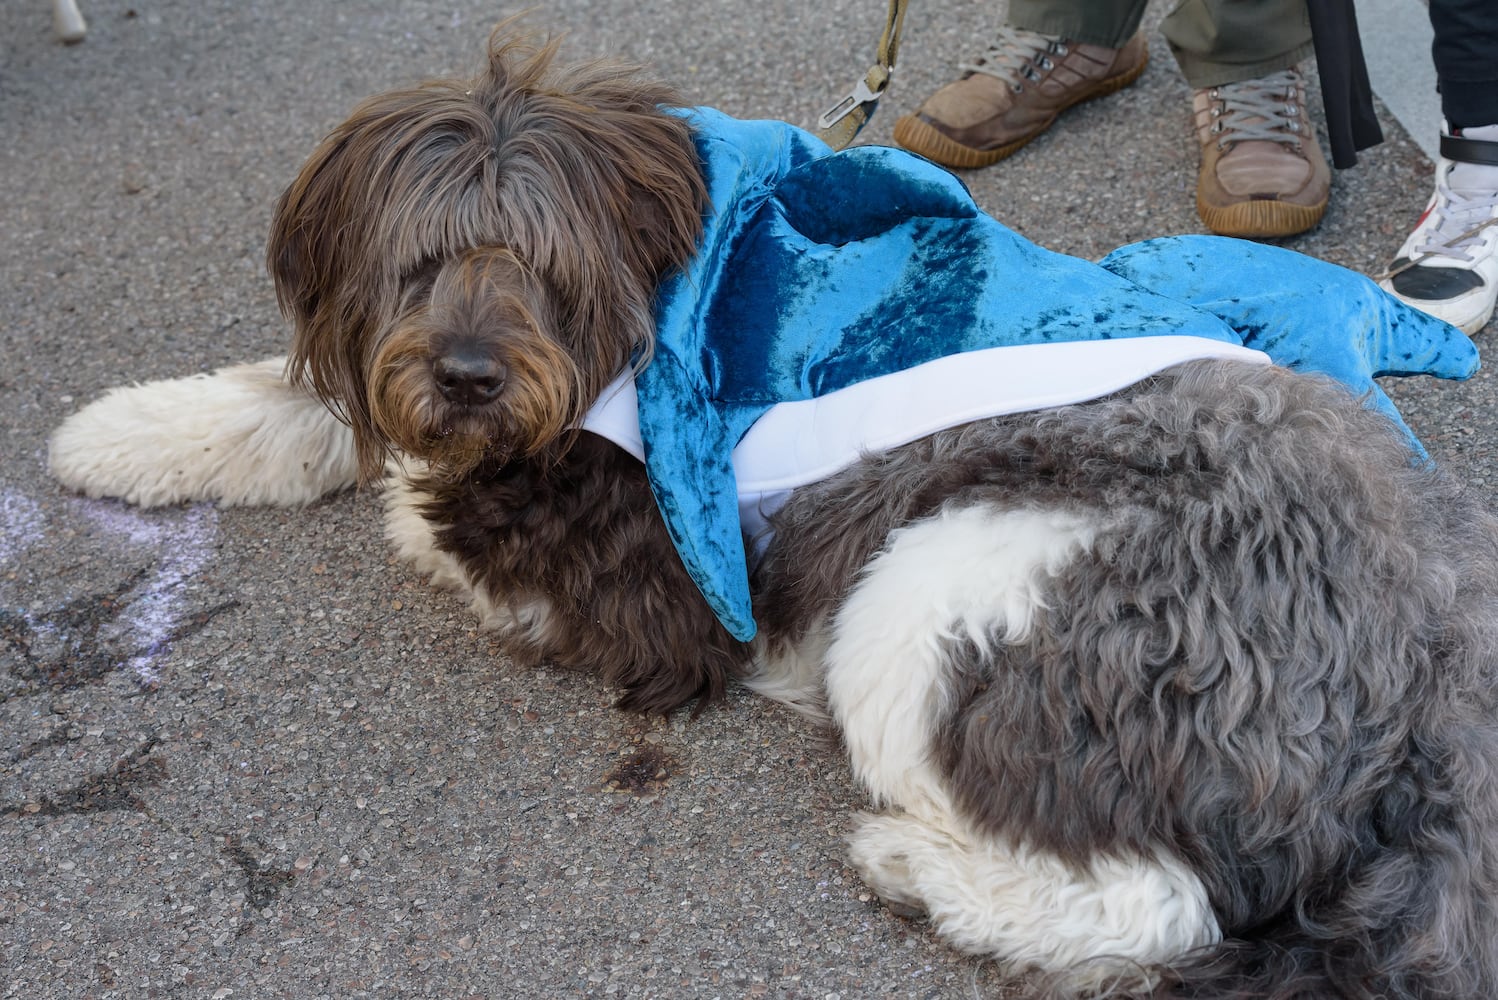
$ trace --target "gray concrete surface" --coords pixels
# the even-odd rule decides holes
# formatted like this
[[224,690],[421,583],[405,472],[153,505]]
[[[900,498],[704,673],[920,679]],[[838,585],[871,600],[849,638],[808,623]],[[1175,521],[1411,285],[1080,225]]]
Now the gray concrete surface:
[[[962,997],[992,995],[996,979],[984,965],[949,952],[922,926],[885,913],[844,862],[840,838],[860,800],[836,748],[791,714],[741,693],[696,719],[641,720],[610,710],[610,693],[587,677],[513,669],[452,598],[430,592],[386,555],[375,496],[349,493],[298,512],[191,507],[147,514],[67,495],[45,476],[46,435],[67,413],[119,382],[188,373],[279,352],[286,334],[260,261],[271,203],[320,135],[369,92],[475,67],[488,26],[517,6],[473,1],[89,0],[90,37],[76,48],[55,44],[42,0],[0,4],[0,441],[0,997],[344,998],[349,997]],[[535,22],[569,32],[568,51],[647,60],[696,102],[805,123],[865,66],[884,6],[879,0],[623,2],[560,0],[539,10]],[[1153,66],[1135,88],[1068,114],[1058,128],[1003,165],[965,177],[983,206],[1050,248],[1093,257],[1134,239],[1198,230],[1187,91],[1156,34]],[[1366,272],[1384,264],[1424,204],[1432,165],[1391,118],[1388,141],[1339,176],[1326,222],[1287,245]],[[1469,383],[1391,382],[1387,386],[1437,459],[1486,490],[1496,485],[1494,381],[1486,370]],[[948,76],[995,20],[990,3],[930,0],[911,5],[899,83],[866,138],[884,141],[895,116]]]
[[1439,156],[1439,124],[1442,117],[1435,68],[1429,56],[1434,35],[1426,3],[1421,0],[1355,0],[1366,64],[1372,89],[1387,111],[1406,131],[1419,148],[1433,161]]

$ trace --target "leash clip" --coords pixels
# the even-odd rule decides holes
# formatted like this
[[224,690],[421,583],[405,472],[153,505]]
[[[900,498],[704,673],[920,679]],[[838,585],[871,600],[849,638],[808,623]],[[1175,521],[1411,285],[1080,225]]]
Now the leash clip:
[[877,89],[870,87],[867,76],[857,81],[851,91],[820,116],[819,123],[821,128],[830,129],[860,106],[877,102],[889,85],[890,75],[887,71]]

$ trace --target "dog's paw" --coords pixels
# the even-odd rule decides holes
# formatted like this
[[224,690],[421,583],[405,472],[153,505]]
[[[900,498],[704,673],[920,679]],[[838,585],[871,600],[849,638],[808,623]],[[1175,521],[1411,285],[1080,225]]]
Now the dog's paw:
[[907,849],[912,840],[905,832],[906,819],[882,815],[859,814],[857,831],[849,838],[850,860],[865,882],[879,897],[884,906],[896,915],[913,920],[924,919],[927,915],[926,905],[920,894]]
[[972,835],[960,823],[931,821],[908,814],[863,815],[849,841],[850,860],[871,888],[899,915],[926,913],[942,938],[963,951],[994,958],[1015,969],[1039,971],[1097,983],[1118,981],[1221,939],[1201,881],[1178,863],[1146,858],[1098,857],[1083,871],[1050,853]]

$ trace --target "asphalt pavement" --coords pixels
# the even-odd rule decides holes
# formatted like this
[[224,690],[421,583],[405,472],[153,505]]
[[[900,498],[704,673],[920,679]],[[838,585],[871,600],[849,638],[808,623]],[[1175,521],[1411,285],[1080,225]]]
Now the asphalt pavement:
[[[381,539],[378,496],[353,491],[300,510],[219,510],[203,504],[149,513],[67,494],[45,474],[46,436],[63,418],[110,386],[280,354],[287,337],[262,260],[271,204],[318,139],[364,96],[399,84],[475,70],[489,26],[520,6],[458,1],[83,0],[90,35],[76,47],[55,42],[43,0],[0,4],[0,799],[0,998],[709,997],[967,997],[996,995],[992,969],[947,949],[923,925],[888,914],[845,863],[841,839],[862,801],[836,745],[792,713],[740,692],[700,716],[645,720],[612,710],[610,692],[587,676],[513,668],[460,605],[393,563]],[[618,55],[649,64],[695,103],[806,124],[868,65],[884,12],[883,0],[560,2],[538,5],[532,23],[566,33],[570,55]],[[1013,228],[1051,249],[1094,258],[1135,239],[1202,230],[1193,207],[1196,159],[1187,88],[1155,31],[1150,69],[1133,89],[1069,112],[1055,129],[1000,166],[963,175],[980,204]],[[1381,104],[1387,141],[1335,176],[1332,206],[1319,228],[1284,245],[1367,273],[1384,266],[1428,197],[1432,165],[1409,131]],[[1466,383],[1383,382],[1436,460],[1485,491],[1497,485],[1494,382],[1488,369]],[[897,83],[863,141],[886,142],[893,122],[977,51],[999,15],[990,3],[925,0],[911,4]]]

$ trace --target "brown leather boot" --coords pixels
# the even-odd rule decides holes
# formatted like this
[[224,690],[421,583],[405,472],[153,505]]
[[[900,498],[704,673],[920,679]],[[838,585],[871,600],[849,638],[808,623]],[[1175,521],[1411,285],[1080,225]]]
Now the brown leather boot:
[[1251,238],[1288,236],[1310,229],[1323,217],[1329,198],[1330,172],[1305,109],[1305,82],[1294,68],[1251,80],[1195,91],[1193,101],[1196,133],[1203,152],[1196,197],[1200,218],[1211,229],[1219,234]]
[[1145,70],[1149,57],[1143,34],[1137,34],[1118,50],[1074,42],[1005,25],[995,43],[976,62],[959,64],[964,76],[933,94],[912,114],[899,118],[894,127],[894,140],[903,147],[951,168],[984,167],[1007,157],[1050,126],[1062,110],[1084,101],[1112,93],[1134,82]]

